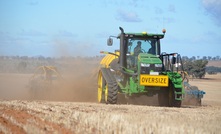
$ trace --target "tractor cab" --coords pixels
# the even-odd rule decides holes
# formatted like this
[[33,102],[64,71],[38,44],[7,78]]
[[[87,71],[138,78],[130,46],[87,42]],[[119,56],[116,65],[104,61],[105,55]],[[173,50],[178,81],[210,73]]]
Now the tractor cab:
[[[160,39],[158,38],[154,38],[150,37],[145,33],[137,33],[133,34],[129,34],[129,36],[128,38],[125,38],[125,43],[127,48],[126,57],[126,68],[132,70],[136,72],[138,68],[137,68],[139,64],[138,64],[143,57],[157,57],[157,55],[160,55]],[[130,37],[131,35],[132,37],[131,39]],[[123,51],[122,49],[121,51]]]
[[[164,35],[166,31],[167,30],[163,29],[163,34],[151,34],[146,32],[136,33],[124,33],[123,29],[121,29],[121,32],[116,38],[120,39],[120,50],[119,61],[121,68],[126,70],[129,69],[129,71],[136,72],[137,72],[138,66],[141,64],[140,61],[146,62],[148,58],[156,58],[158,59],[157,64],[162,63],[159,59],[161,51],[160,43],[160,39],[164,38]],[[114,39],[110,38],[115,36],[111,36],[107,41],[108,46],[110,46],[113,44],[113,40]],[[155,60],[152,60],[152,62],[155,62]]]
[[138,74],[142,73],[140,69],[141,68],[140,66],[149,64],[162,64],[162,62],[159,57],[160,57],[161,51],[160,43],[160,39],[164,38],[164,35],[166,31],[164,28],[163,33],[164,34],[151,34],[146,32],[136,33],[124,33],[123,29],[121,29],[121,34],[116,38],[120,39],[120,53],[119,60],[120,66],[123,68],[121,69],[127,71],[125,72],[140,73]]

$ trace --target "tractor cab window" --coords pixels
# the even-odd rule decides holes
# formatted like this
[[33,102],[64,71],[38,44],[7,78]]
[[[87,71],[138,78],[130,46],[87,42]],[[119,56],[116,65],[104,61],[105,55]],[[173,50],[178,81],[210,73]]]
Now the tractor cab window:
[[129,39],[128,44],[128,53],[131,55],[137,56],[141,53],[147,53],[151,54],[156,55],[157,41],[156,39],[140,40]]
[[151,54],[156,55],[158,53],[157,50],[157,40],[155,39],[139,40],[141,39],[129,39],[128,42],[128,47],[127,51],[128,49],[127,56],[127,67],[130,69],[135,70],[137,69],[138,55],[141,53]]

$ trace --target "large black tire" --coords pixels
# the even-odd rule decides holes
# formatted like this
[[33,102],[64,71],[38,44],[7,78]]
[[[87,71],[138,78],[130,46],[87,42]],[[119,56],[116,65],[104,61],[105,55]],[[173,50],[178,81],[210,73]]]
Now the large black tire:
[[[173,91],[181,92],[182,89],[174,88],[176,87],[172,86],[169,91],[169,106],[172,107],[181,107],[181,104],[182,100],[176,100],[175,97],[175,92]],[[178,97],[182,96],[180,95],[176,96]]]
[[[102,94],[101,103],[105,103],[105,92],[106,91],[102,90]],[[103,76],[102,77],[102,88],[103,90],[106,86],[106,82]]]
[[118,93],[119,87],[117,82],[113,74],[110,70],[111,69],[103,68],[101,69],[102,73],[102,74],[106,82],[105,95],[105,100],[107,104],[116,104],[117,102]]
[[117,103],[118,91],[118,86],[117,82],[109,82],[108,85],[108,89],[107,102],[105,103],[110,104],[116,104]]
[[169,92],[168,88],[161,88],[158,94],[158,100],[159,106],[163,106],[168,107],[169,105]]
[[[176,100],[175,97],[175,92],[173,91],[177,91],[181,92],[182,89],[176,89],[173,85],[171,81],[168,88],[161,88],[159,93],[158,94],[158,101],[160,106],[173,107],[181,107],[181,100]],[[178,95],[179,98],[182,95]]]

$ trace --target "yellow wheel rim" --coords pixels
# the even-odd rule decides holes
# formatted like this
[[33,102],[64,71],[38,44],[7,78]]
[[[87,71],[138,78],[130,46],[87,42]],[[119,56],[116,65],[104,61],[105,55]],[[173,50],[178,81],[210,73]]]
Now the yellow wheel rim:
[[106,83],[105,94],[105,102],[107,102],[108,94],[108,85]]
[[98,79],[98,102],[101,102],[102,98],[102,82],[103,84],[102,76],[101,72],[99,72]]

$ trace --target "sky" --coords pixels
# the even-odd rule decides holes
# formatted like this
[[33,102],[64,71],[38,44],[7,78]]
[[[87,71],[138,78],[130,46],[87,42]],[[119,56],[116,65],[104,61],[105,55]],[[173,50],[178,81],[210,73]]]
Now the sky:
[[65,56],[93,56],[100,55],[100,51],[108,51],[112,52],[119,48],[119,40],[114,40],[113,46],[107,46],[107,38],[111,35],[117,36],[120,33],[119,26],[123,27],[125,32],[135,32],[162,33],[162,29],[165,28],[167,32],[161,42],[161,51],[169,53],[177,52],[184,56],[221,56],[221,0],[138,0],[0,0],[0,55],[5,56],[44,56],[48,57]]

